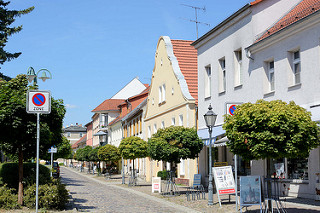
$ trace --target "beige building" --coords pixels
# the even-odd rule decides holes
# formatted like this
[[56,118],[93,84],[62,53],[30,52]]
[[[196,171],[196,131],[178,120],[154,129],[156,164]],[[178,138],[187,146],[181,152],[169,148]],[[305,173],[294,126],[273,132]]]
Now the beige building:
[[[193,41],[173,40],[166,36],[161,36],[158,41],[153,72],[144,121],[145,140],[147,141],[158,129],[170,126],[175,126],[196,127],[197,119],[197,78],[197,51],[190,45]],[[177,177],[176,181],[187,184],[191,184],[194,174],[198,173],[198,166],[197,159],[189,159],[185,160],[181,160],[181,163],[177,165]],[[157,172],[165,169],[170,170],[170,163],[159,162],[148,159],[146,165],[146,180],[151,182],[151,178],[157,176]]]
[[86,127],[83,127],[82,124],[75,123],[77,124],[75,125],[71,125],[64,128],[63,129],[63,136],[64,136],[69,140],[71,145],[75,144],[77,141],[85,135],[87,131]]

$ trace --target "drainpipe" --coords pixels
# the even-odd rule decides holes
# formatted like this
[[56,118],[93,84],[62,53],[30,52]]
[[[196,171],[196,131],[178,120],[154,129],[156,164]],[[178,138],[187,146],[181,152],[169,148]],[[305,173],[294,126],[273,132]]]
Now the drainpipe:
[[245,48],[246,56],[248,59],[254,60],[254,58],[252,57],[250,52],[248,48]]

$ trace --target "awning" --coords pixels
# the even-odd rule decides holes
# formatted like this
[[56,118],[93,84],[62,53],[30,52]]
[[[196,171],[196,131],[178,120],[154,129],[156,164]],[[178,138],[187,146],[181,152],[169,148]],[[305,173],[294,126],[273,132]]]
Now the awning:
[[100,136],[107,135],[107,133],[102,131],[98,131],[97,133],[93,134],[93,136]]
[[224,137],[216,141],[215,142],[214,146],[216,147],[219,146],[226,146],[226,142],[228,142],[229,141],[227,137],[228,136],[224,136]]
[[[198,133],[199,138],[202,139],[205,145],[209,145],[209,135],[208,128],[204,128],[206,129],[199,129],[197,133]],[[212,144],[216,139],[216,137],[220,136],[224,134],[225,134],[225,130],[222,129],[222,125],[218,126],[216,126],[212,128]]]

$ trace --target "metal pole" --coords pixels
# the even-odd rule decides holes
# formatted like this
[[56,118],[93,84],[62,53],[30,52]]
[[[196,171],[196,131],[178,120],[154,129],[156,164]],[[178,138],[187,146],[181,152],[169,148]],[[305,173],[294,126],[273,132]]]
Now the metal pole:
[[213,205],[213,192],[212,175],[212,143],[211,145],[212,137],[212,128],[210,127],[208,127],[209,133],[209,178],[208,195],[208,205]]
[[53,161],[53,153],[51,149],[51,170],[50,177],[52,177]]
[[125,178],[124,165],[124,160],[122,156],[122,184],[125,184]]
[[238,192],[237,181],[238,183],[237,178],[238,178],[237,173],[237,155],[234,155],[234,159],[235,171],[235,185],[236,199],[236,212],[238,212]]
[[36,213],[38,213],[38,196],[39,180],[39,152],[40,136],[40,113],[37,113],[37,151],[36,162],[37,160],[36,165]]

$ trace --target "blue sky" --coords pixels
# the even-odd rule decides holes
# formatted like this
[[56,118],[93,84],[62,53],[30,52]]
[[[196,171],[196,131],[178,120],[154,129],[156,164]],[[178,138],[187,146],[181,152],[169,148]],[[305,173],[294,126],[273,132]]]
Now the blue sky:
[[8,9],[24,9],[35,5],[35,11],[16,19],[14,26],[23,24],[23,30],[19,33],[11,36],[5,49],[10,52],[23,52],[20,57],[1,66],[0,72],[11,77],[27,72],[28,67],[32,66],[36,71],[42,68],[46,68],[52,73],[53,79],[43,82],[39,81],[39,90],[50,90],[54,99],[63,99],[67,109],[64,121],[64,126],[77,123],[84,125],[90,121],[93,114],[91,111],[103,101],[111,97],[119,90],[138,75],[141,82],[150,84],[157,42],[160,36],[168,36],[173,39],[196,40],[196,24],[187,20],[195,20],[195,10],[181,4],[206,8],[206,12],[198,10],[198,21],[210,24],[210,26],[199,24],[199,36],[203,35],[233,13],[249,2],[248,0],[230,0],[226,1],[210,0],[122,0],[118,1],[98,0],[11,0]]

